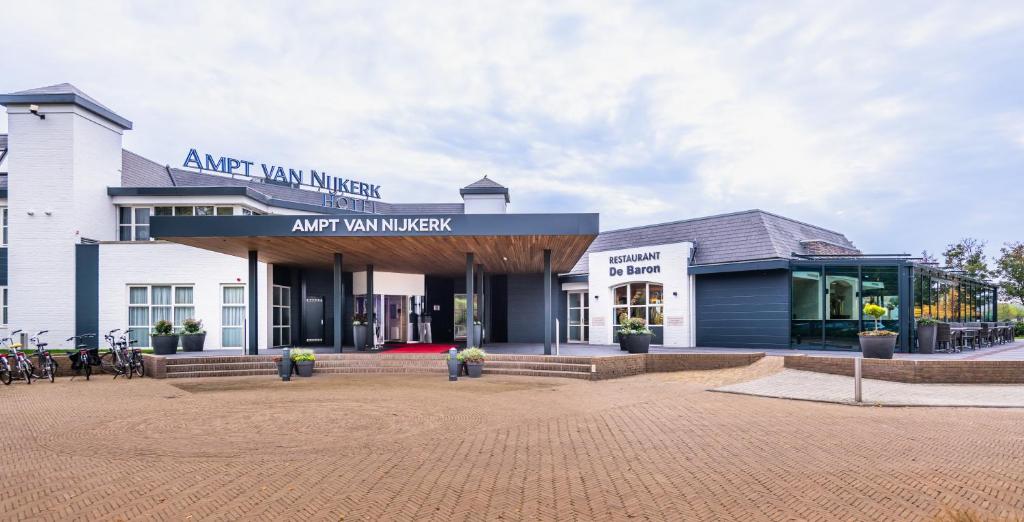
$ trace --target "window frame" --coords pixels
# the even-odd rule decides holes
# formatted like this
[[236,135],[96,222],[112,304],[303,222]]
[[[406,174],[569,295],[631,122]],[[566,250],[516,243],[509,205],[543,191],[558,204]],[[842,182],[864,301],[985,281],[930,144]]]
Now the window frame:
[[[272,336],[271,342],[272,346],[277,347],[291,346],[291,330],[292,326],[291,315],[291,287],[286,285],[282,285],[272,284],[271,306]],[[278,295],[286,296],[286,300],[284,304],[279,304]],[[287,315],[288,320],[286,325],[279,319],[283,319]],[[277,339],[282,342],[276,343]],[[280,315],[277,309],[281,310]],[[284,310],[288,310],[286,315]]]
[[[195,318],[196,304],[196,293],[195,284],[155,283],[146,284],[140,283],[131,283],[126,285],[126,292],[125,296],[127,316],[126,324],[129,337],[138,340],[137,347],[151,347],[150,334],[153,330],[156,321],[153,320],[153,308],[169,309],[169,320],[175,329],[180,329],[182,325],[175,320],[178,315],[177,310],[191,308],[193,313],[181,319]],[[154,304],[153,293],[153,288],[165,288],[170,288],[170,304]],[[147,325],[132,324],[131,313],[133,308],[142,308],[146,308]],[[146,288],[146,303],[131,303],[131,291],[135,288]],[[191,288],[191,303],[177,301],[179,288]],[[132,337],[132,331],[146,329],[143,334]]]
[[[580,344],[589,343],[589,290],[567,290],[566,303],[567,343],[578,343]],[[574,310],[579,310],[580,316],[580,320],[578,324],[573,324],[571,317]],[[579,295],[579,306],[572,306],[572,299],[573,295]],[[574,340],[572,334],[574,328],[579,329],[579,334],[578,338]]]
[[[240,283],[224,283],[219,286],[221,348],[245,348],[246,319],[248,311],[248,294],[246,291],[247,285]],[[224,310],[227,308],[242,308],[242,316],[241,324],[235,325],[226,325],[224,319]],[[229,288],[238,288],[242,289],[242,303],[229,303],[225,302],[225,291]],[[229,345],[225,343],[226,331],[230,329],[239,331],[240,345]]]

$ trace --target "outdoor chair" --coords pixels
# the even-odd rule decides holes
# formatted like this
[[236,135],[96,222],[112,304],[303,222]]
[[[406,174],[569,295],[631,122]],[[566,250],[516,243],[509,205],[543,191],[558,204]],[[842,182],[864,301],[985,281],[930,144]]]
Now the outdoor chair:
[[977,340],[979,347],[991,346],[990,340],[991,330],[989,323],[980,323],[980,329]]
[[955,351],[955,347],[953,344],[953,338],[949,323],[940,323],[937,324],[936,335],[936,352],[943,352],[947,353]]
[[976,350],[978,347],[978,331],[974,330],[965,330],[961,332],[962,336],[962,346],[965,348],[970,347],[971,350]]

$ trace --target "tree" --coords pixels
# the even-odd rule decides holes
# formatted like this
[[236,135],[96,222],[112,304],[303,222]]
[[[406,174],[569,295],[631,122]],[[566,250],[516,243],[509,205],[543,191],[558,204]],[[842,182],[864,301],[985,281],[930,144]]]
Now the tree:
[[1000,293],[1004,300],[1009,301],[1015,300],[1024,306],[1024,243],[1018,242],[1012,242],[1004,245],[1000,250],[1000,255],[996,260],[995,274],[999,277],[999,283]]
[[943,254],[947,268],[963,272],[968,276],[980,279],[987,279],[991,276],[984,254],[985,242],[974,238],[964,238],[958,243],[949,244]]
[[937,264],[938,260],[931,254],[927,250],[923,250],[921,254],[921,262],[924,264]]
[[1000,302],[998,305],[998,318],[1002,321],[1019,321],[1024,320],[1024,305],[1006,302]]

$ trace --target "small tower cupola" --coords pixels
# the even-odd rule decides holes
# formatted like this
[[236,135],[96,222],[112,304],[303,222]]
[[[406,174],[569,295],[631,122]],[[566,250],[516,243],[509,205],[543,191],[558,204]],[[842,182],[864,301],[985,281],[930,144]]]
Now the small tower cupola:
[[508,188],[492,180],[485,175],[481,179],[459,190],[464,202],[464,213],[469,214],[503,214],[507,212],[510,201]]

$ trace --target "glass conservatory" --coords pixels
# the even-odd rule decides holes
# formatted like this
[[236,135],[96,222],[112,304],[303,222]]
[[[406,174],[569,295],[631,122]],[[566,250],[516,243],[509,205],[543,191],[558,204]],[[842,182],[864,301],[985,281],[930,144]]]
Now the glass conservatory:
[[914,345],[914,320],[924,316],[951,322],[996,321],[996,289],[994,285],[913,261],[909,258],[864,256],[851,258],[807,258],[791,261],[791,348],[859,351],[858,332],[874,327],[874,318],[862,316],[863,305],[871,303],[881,306],[887,310],[879,324],[883,328],[900,333],[897,351],[908,352]]

